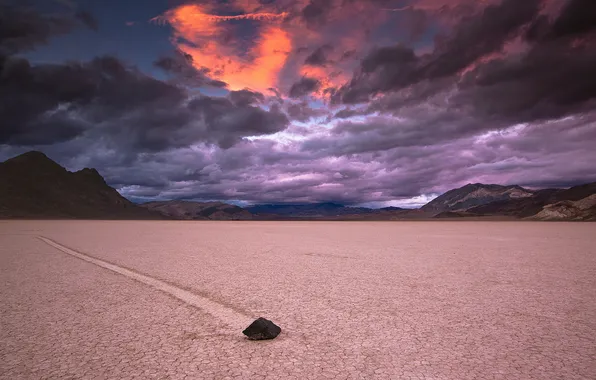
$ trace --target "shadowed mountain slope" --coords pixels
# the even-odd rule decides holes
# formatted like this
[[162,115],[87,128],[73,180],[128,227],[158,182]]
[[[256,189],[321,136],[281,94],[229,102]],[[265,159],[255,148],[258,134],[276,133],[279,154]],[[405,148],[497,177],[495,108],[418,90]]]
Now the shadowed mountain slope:
[[559,201],[557,195],[565,191],[561,189],[544,189],[533,192],[533,196],[529,197],[518,198],[499,200],[482,205],[469,208],[467,212],[477,215],[495,215],[510,216],[520,218],[528,217],[536,214],[541,211],[544,206]]
[[69,172],[44,154],[36,151],[32,151],[0,163],[0,218],[74,218],[97,219],[160,219],[159,215],[139,207],[120,195],[116,190],[107,185],[102,176],[94,169],[86,168],[76,172]]

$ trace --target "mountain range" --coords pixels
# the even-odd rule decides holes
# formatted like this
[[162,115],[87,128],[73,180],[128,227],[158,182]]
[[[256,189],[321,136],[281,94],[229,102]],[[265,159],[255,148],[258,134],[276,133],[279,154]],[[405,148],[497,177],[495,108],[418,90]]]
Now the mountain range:
[[391,207],[380,209],[374,209],[359,207],[348,207],[337,203],[329,202],[324,203],[302,204],[269,204],[250,206],[245,209],[256,215],[274,215],[286,217],[316,218],[325,217],[334,217],[346,215],[361,215],[373,213],[380,213],[384,211],[395,211],[403,209],[395,207]]
[[181,200],[154,201],[138,205],[129,201],[108,185],[100,174],[94,169],[87,168],[71,173],[39,151],[32,151],[0,163],[0,218],[36,218],[129,219],[223,220],[396,220],[472,218],[486,219],[571,220],[596,220],[596,182],[564,189],[549,189],[533,190],[514,185],[508,186],[475,183],[451,190],[441,195],[419,209],[404,209],[393,207],[378,209],[351,207],[332,202],[308,204],[272,204],[256,205],[244,208],[220,202],[197,202]]
[[220,202],[197,202],[178,200],[170,201],[153,201],[139,205],[151,211],[157,212],[168,218],[184,220],[249,220],[254,217],[250,212],[240,207]]

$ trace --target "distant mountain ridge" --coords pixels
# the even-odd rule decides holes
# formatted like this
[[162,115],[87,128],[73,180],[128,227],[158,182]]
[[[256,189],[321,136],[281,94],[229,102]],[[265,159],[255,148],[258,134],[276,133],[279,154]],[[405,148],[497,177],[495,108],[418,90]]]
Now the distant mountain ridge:
[[159,213],[168,218],[186,220],[249,220],[254,217],[250,212],[240,207],[220,202],[198,202],[179,200],[173,200],[171,201],[154,201],[141,204],[140,206],[149,210]]
[[264,204],[247,207],[246,209],[253,214],[262,215],[275,215],[285,217],[307,218],[318,217],[331,217],[345,215],[353,215],[370,213],[377,211],[372,209],[360,207],[348,207],[337,203],[329,202],[325,202],[323,203],[301,204]]
[[596,182],[563,189],[529,190],[516,185],[506,186],[475,183],[451,190],[436,198],[419,209],[403,209],[395,207],[372,209],[361,207],[351,207],[332,202],[305,204],[272,204],[256,205],[245,208],[221,202],[196,202],[180,200],[150,202],[140,205],[132,203],[110,187],[95,169],[87,168],[71,173],[41,152],[32,151],[0,163],[0,218],[30,218],[141,219],[216,220],[408,220],[438,218],[506,218],[510,219],[596,221]]

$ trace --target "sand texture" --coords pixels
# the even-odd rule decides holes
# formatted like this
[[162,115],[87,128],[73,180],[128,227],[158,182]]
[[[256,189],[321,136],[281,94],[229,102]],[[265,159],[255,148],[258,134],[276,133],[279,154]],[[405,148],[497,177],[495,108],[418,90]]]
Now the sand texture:
[[[290,222],[74,221],[0,221],[0,379],[11,379],[517,379],[596,379],[596,223],[492,222]],[[249,341],[241,331],[260,315],[282,327],[281,335],[270,341]]]

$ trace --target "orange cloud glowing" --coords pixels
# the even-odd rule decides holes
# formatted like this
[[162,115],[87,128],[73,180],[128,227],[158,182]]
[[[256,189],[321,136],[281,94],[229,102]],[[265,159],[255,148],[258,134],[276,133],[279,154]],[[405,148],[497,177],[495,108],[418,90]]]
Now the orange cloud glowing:
[[323,97],[322,91],[327,88],[341,86],[349,80],[349,75],[343,71],[339,71],[333,67],[324,67],[310,66],[306,65],[301,68],[300,73],[303,76],[313,78],[318,80],[321,84],[319,96]]
[[222,39],[226,31],[223,21],[240,20],[273,21],[286,17],[288,13],[251,13],[234,16],[220,16],[209,14],[207,7],[196,5],[184,5],[169,11],[153,20],[168,23],[175,29],[175,44],[181,50],[191,55],[197,68],[208,68],[212,77],[228,83],[230,89],[235,90],[246,88],[259,91],[264,91],[272,87],[277,87],[277,78],[286,61],[288,53],[292,50],[292,43],[289,35],[277,25],[260,25],[258,36],[247,51],[239,46],[240,41]]
[[[154,22],[170,24],[174,32],[172,41],[178,49],[192,56],[194,66],[199,70],[207,69],[210,77],[227,83],[230,90],[249,89],[265,93],[270,87],[278,90],[280,94],[285,94],[303,77],[316,78],[320,84],[316,97],[324,99],[327,87],[338,88],[350,81],[352,75],[363,55],[379,45],[387,45],[388,41],[381,39],[376,41],[371,32],[384,25],[386,30],[394,30],[400,12],[414,9],[432,13],[451,14],[445,10],[456,9],[459,4],[486,4],[499,0],[418,0],[409,5],[399,8],[381,8],[378,3],[365,0],[329,0],[318,11],[322,18],[314,23],[308,21],[304,13],[314,4],[307,0],[281,0],[265,3],[253,0],[228,0],[224,2],[215,1],[204,4],[187,4],[176,7],[153,19]],[[328,46],[324,63],[307,64],[307,57],[321,46]]]
[[[268,13],[254,13],[241,15],[229,16],[224,16],[210,15],[199,12],[192,15],[196,20],[213,21],[218,21],[241,20],[273,20],[279,18],[285,18],[288,14],[286,11],[280,14]],[[170,21],[164,16],[158,16],[150,20],[161,23],[166,23]],[[197,6],[184,6],[187,7],[199,7]]]

